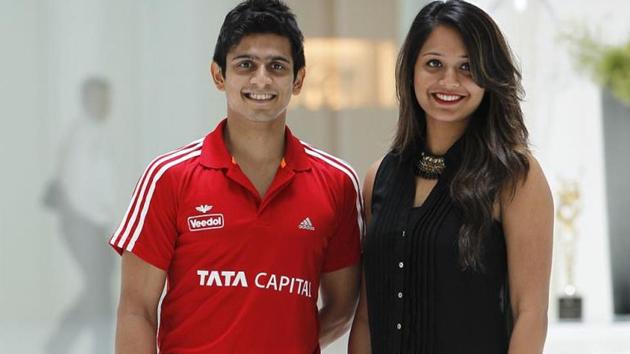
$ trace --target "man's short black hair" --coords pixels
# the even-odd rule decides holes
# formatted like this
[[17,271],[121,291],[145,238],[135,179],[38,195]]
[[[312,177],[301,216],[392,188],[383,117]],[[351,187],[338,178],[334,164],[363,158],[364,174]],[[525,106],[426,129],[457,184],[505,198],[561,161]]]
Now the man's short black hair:
[[224,77],[226,70],[226,58],[228,51],[239,44],[243,37],[253,34],[262,34],[266,33],[279,35],[288,39],[291,45],[294,77],[296,77],[298,71],[305,66],[305,61],[303,43],[303,36],[297,24],[295,16],[287,5],[278,0],[246,0],[239,4],[227,14],[219,34],[215,48],[213,59],[219,66]]

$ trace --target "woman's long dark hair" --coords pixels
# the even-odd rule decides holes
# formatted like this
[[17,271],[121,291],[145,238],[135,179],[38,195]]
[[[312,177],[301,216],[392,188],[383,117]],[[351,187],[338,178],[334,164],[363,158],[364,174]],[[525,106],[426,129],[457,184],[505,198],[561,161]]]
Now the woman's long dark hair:
[[479,107],[473,114],[462,139],[463,149],[462,163],[451,184],[450,194],[463,213],[463,225],[460,230],[459,241],[460,262],[463,268],[482,269],[483,238],[490,233],[493,221],[493,205],[505,190],[513,195],[516,187],[525,177],[529,169],[528,156],[528,133],[524,124],[520,103],[522,96],[521,75],[513,60],[511,51],[497,25],[484,11],[473,5],[459,0],[433,1],[424,7],[415,18],[398,56],[396,71],[397,96],[399,101],[399,116],[397,132],[391,149],[405,157],[415,152],[424,139],[426,128],[425,113],[420,106],[414,92],[414,68],[421,48],[432,31],[439,25],[449,26],[459,32],[467,49],[473,80],[486,91]]

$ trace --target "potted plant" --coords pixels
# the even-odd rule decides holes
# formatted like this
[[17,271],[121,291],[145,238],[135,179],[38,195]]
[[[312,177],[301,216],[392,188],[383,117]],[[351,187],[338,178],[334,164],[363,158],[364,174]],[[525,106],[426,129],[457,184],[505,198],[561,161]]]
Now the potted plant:
[[572,54],[574,58],[574,62],[578,70],[584,71],[588,74],[600,85],[625,104],[630,105],[630,37],[625,43],[618,45],[613,45],[605,44],[598,40],[587,30],[578,28],[570,33],[566,33],[562,36],[568,43]]

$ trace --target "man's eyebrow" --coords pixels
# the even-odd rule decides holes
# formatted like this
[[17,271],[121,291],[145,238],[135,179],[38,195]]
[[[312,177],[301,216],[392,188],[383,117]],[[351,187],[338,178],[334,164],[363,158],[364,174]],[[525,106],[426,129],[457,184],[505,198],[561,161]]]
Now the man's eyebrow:
[[288,63],[290,63],[290,60],[287,58],[283,56],[272,56],[268,58],[270,62],[271,61],[282,61]]
[[[247,59],[256,60],[260,60],[262,59],[258,56],[247,54],[243,54],[241,55],[236,56],[231,60]],[[269,56],[264,59],[267,61],[281,61],[286,63],[290,63],[289,59],[283,56]]]

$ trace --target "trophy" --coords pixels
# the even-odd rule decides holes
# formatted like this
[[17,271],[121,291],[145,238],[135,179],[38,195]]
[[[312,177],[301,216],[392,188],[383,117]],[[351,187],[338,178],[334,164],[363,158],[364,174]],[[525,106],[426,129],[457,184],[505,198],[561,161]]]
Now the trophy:
[[574,274],[576,246],[578,234],[575,226],[575,222],[580,212],[580,190],[577,181],[562,181],[559,193],[559,202],[556,212],[556,216],[560,226],[560,234],[561,248],[564,264],[565,285],[562,290],[562,294],[558,297],[558,316],[559,320],[578,321],[582,319],[582,298],[578,293],[576,287]]

